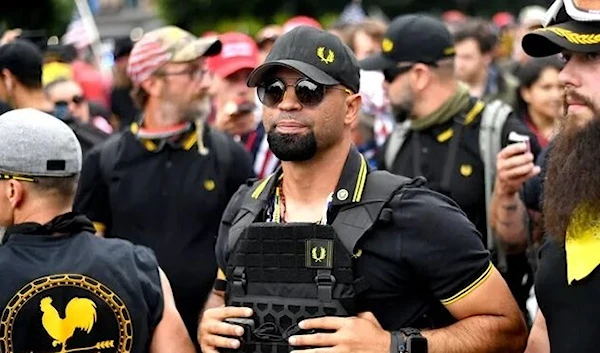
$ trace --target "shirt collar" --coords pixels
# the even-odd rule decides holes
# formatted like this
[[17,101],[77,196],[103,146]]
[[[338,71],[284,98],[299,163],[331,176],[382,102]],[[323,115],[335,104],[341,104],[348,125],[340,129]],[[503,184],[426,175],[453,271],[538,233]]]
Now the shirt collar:
[[[347,157],[338,183],[333,195],[332,205],[336,206],[340,206],[361,201],[366,180],[367,175],[369,172],[369,167],[367,162],[363,155],[359,153],[355,146],[352,146]],[[282,168],[280,166],[273,174],[259,182],[259,184],[252,194],[252,198],[266,201],[273,194],[278,182],[283,176]]]
[[144,148],[150,152],[157,152],[162,150],[167,143],[174,148],[180,148],[187,151],[196,145],[198,141],[198,132],[195,124],[192,124],[181,132],[177,134],[181,137],[175,142],[168,138],[157,139],[141,138],[138,134],[140,126],[135,122],[130,125],[130,132],[137,138],[138,138]]

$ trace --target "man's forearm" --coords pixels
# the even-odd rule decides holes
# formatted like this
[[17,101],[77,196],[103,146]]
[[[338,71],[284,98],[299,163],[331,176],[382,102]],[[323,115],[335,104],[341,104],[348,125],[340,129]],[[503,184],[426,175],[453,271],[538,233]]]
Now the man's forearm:
[[445,328],[427,331],[423,331],[423,335],[428,339],[428,353],[434,353],[522,353],[526,347],[527,334],[525,324],[522,320],[512,319],[502,316],[487,316],[475,316],[464,319],[452,325]]
[[496,235],[507,247],[507,252],[517,252],[523,249],[527,243],[527,214],[526,209],[517,192],[509,195],[494,193],[491,202],[489,221],[491,227],[494,231]]

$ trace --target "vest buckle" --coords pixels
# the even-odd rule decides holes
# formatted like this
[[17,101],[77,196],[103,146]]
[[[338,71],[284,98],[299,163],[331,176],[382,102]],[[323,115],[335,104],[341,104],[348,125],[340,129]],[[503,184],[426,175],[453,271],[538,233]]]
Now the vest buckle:
[[336,282],[336,278],[331,274],[331,270],[318,270],[314,280],[317,286],[318,298],[322,301],[330,302],[333,298],[333,288]]
[[247,280],[246,276],[245,267],[238,266],[234,268],[232,275],[232,293],[237,296],[245,296],[246,294]]

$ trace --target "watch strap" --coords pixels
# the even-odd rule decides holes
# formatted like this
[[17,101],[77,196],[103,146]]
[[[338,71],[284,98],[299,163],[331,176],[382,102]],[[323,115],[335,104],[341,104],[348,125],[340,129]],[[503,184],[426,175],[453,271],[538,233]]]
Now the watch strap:
[[403,328],[399,331],[407,337],[412,336],[422,336],[421,331],[417,329],[413,328]]
[[406,343],[404,338],[404,334],[402,332],[398,331],[392,331],[391,334],[391,340],[390,353],[406,353],[407,351]]

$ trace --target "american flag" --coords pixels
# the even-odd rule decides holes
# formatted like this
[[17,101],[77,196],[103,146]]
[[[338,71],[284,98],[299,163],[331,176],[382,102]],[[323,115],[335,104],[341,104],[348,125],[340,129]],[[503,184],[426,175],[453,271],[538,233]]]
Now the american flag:
[[65,34],[62,39],[63,43],[67,45],[72,44],[79,50],[83,49],[91,45],[94,41],[94,36],[92,32],[88,28],[82,18],[77,18],[72,21],[69,25]]
[[357,24],[362,22],[367,17],[360,3],[361,2],[352,1],[352,3],[348,4],[344,9],[340,16],[339,23],[346,24]]

